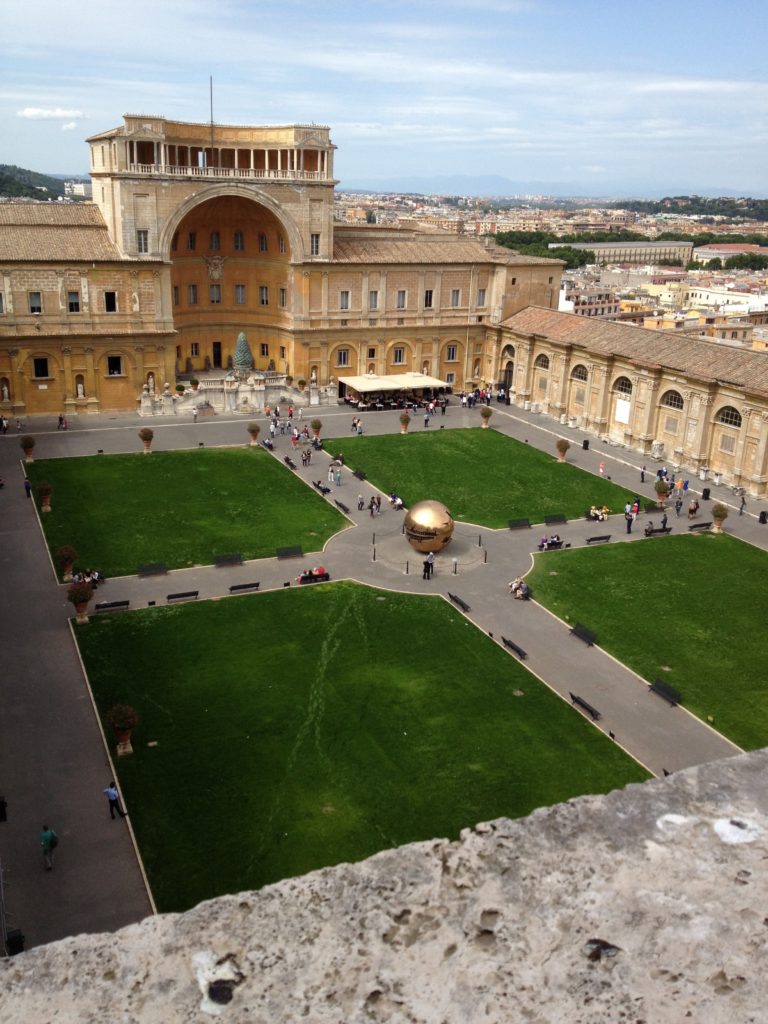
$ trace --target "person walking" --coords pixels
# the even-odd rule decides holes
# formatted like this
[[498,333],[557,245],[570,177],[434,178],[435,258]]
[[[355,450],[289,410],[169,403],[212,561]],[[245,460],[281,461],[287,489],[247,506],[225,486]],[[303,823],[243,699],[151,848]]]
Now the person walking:
[[334,468],[333,464],[330,464],[328,469],[327,480],[331,485],[334,481]]
[[428,568],[428,578],[432,579],[434,569],[435,557],[434,552],[430,551],[427,556],[426,561]]
[[668,518],[666,511],[664,511],[661,520],[661,527],[663,531],[667,528]]
[[430,567],[429,563],[426,558],[423,563],[423,574],[422,578],[425,580],[429,580]]
[[341,467],[337,467],[335,473],[335,483],[336,487],[340,487],[342,484],[342,472]]
[[738,513],[739,516],[742,516],[744,513],[746,505],[746,496],[742,495]]
[[28,478],[24,478],[24,487],[25,493],[27,498],[31,498],[32,487],[31,482]]
[[428,411],[425,411],[424,420],[424,427],[428,429],[430,417]]
[[127,816],[120,806],[118,791],[114,780],[111,780],[108,786],[103,791],[108,800],[110,815],[114,821],[116,812],[121,819]]
[[627,534],[631,534],[632,530],[632,526],[634,521],[631,511],[625,511],[626,529]]
[[196,405],[193,409],[192,413],[193,417],[193,423],[197,423],[198,413],[198,409]]
[[599,474],[602,478],[603,477],[605,473],[605,463],[601,461],[599,464]]
[[42,826],[42,831],[40,841],[43,853],[43,857],[45,870],[53,870],[54,852],[58,844],[58,838],[56,832],[45,823]]
[[646,467],[647,466],[643,465],[640,472],[640,477],[641,483],[645,483],[645,479]]
[[675,502],[675,508],[676,516],[679,517],[683,504],[682,499],[678,498]]

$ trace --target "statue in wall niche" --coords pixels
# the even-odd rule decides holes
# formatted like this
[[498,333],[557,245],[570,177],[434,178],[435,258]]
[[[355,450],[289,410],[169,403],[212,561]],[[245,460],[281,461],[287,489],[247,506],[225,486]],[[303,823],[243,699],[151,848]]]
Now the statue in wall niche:
[[9,390],[7,384],[3,382],[0,392],[2,395],[2,400],[5,402],[9,401]]
[[78,382],[76,386],[76,393],[78,399],[82,399],[85,397],[84,386],[82,382]]
[[154,375],[150,372],[147,378],[147,386],[150,393],[154,393],[155,389],[155,380]]
[[316,385],[317,383],[317,375],[315,369],[313,369],[311,373],[311,376],[310,381],[312,385]]

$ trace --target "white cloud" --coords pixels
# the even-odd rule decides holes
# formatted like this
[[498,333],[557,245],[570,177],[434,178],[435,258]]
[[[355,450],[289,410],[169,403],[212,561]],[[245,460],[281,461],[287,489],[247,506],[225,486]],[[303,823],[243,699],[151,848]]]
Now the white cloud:
[[65,131],[70,131],[76,129],[78,126],[78,122],[74,121],[63,123],[60,130]]
[[74,118],[81,118],[85,115],[80,111],[63,109],[58,107],[54,108],[26,107],[17,112],[17,116],[21,118],[33,120],[54,120]]

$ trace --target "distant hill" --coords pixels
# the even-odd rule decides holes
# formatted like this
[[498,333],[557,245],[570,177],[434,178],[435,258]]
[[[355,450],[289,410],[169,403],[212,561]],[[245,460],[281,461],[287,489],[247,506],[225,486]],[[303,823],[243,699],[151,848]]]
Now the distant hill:
[[64,180],[13,165],[6,165],[0,164],[0,196],[4,197],[44,199],[50,198],[56,199],[64,195]]

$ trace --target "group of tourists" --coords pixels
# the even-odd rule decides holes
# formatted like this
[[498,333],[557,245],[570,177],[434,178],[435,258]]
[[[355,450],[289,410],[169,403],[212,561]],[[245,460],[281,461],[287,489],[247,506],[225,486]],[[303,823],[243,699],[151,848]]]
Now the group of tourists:
[[555,549],[562,547],[562,540],[559,535],[560,534],[555,533],[548,538],[546,535],[542,537],[538,544],[539,551]]
[[605,505],[599,507],[592,505],[587,515],[587,519],[594,521],[606,521],[610,514],[610,509]]
[[529,587],[523,577],[518,576],[508,584],[510,592],[515,599],[526,600],[529,596]]

